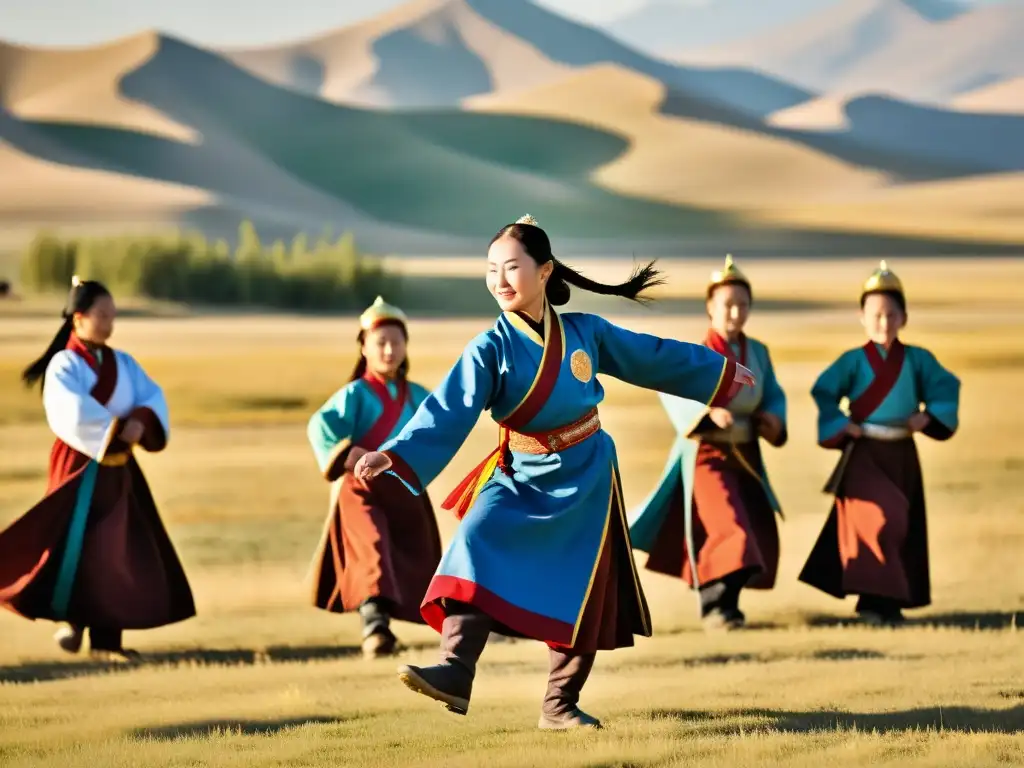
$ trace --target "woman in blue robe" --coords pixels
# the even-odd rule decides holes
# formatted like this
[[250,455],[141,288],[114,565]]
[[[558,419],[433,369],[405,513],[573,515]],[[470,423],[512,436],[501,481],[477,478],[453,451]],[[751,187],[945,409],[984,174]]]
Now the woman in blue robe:
[[884,261],[864,285],[861,296],[861,319],[869,342],[840,356],[816,381],[811,391],[818,408],[818,443],[823,447],[842,451],[839,461],[824,490],[835,497],[827,521],[800,575],[800,580],[833,596],[859,595],[856,611],[865,623],[891,625],[903,622],[902,609],[926,606],[931,602],[924,489],[914,434],[918,432],[937,440],[948,440],[958,428],[959,380],[936,360],[930,350],[901,343],[899,333],[907,321],[906,300],[901,282]]
[[568,301],[570,284],[584,290],[636,299],[645,289],[662,281],[651,263],[641,268],[625,283],[613,287],[588,280],[553,257],[547,234],[528,216],[499,230],[489,247],[487,285],[503,311],[493,327],[470,342],[463,355],[398,436],[358,461],[355,474],[382,482],[400,481],[414,494],[419,494],[453,458],[484,409],[498,422],[498,446],[450,495],[444,505],[463,519],[440,564],[421,607],[426,621],[442,634],[440,663],[430,667],[402,666],[398,676],[409,688],[444,703],[451,712],[467,713],[476,664],[491,631],[536,639],[550,646],[550,674],[538,727],[549,729],[600,726],[597,720],[578,709],[579,695],[592,667],[596,651],[631,646],[634,635],[651,636],[650,616],[633,559],[625,520],[617,456],[612,438],[601,429],[597,407],[605,394],[596,374],[603,373],[643,387],[714,405],[725,404],[740,386],[754,381],[745,367],[705,347],[628,331],[592,314],[555,312]]
[[786,397],[777,380],[767,346],[743,333],[753,297],[750,282],[729,256],[723,269],[713,273],[707,289],[707,308],[710,324],[705,345],[751,368],[758,384],[739,393],[726,408],[708,409],[666,394],[661,396],[668,413],[682,425],[659,484],[630,521],[630,534],[635,548],[649,553],[646,569],[679,578],[699,590],[701,619],[707,629],[733,629],[743,626],[745,617],[738,605],[742,588],[771,589],[775,582],[779,558],[779,538],[775,517],[781,510],[766,473],[758,440],[779,448],[786,443]]
[[427,493],[412,500],[404,490],[383,484],[371,488],[351,474],[356,461],[365,453],[398,435],[429,392],[408,378],[407,319],[402,311],[379,298],[360,316],[359,359],[348,383],[325,402],[309,420],[307,434],[322,475],[332,484],[328,516],[314,559],[311,574],[313,605],[323,610],[338,613],[358,611],[363,623],[362,652],[367,659],[391,655],[400,648],[390,625],[391,618],[423,624],[419,607],[441,555],[441,542],[434,513]]

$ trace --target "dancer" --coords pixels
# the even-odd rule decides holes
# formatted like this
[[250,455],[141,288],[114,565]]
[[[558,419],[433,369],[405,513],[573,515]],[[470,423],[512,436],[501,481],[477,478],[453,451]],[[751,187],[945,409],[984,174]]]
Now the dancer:
[[787,440],[785,395],[777,380],[767,346],[743,333],[752,302],[751,284],[728,255],[723,269],[712,274],[705,297],[710,326],[704,343],[712,349],[751,368],[758,384],[739,393],[726,407],[707,408],[673,396],[662,395],[663,404],[680,431],[656,489],[632,518],[629,531],[635,548],[649,553],[646,569],[680,578],[699,589],[701,617],[707,630],[740,628],[746,620],[738,605],[741,588],[771,589],[775,582],[779,557],[779,538],[774,515],[782,512],[766,475],[758,439],[780,448]]
[[93,655],[107,661],[128,662],[139,660],[139,653],[122,647],[122,630],[155,628],[195,616],[194,602],[186,576],[163,525],[142,472],[132,453],[136,446],[153,453],[165,449],[169,435],[168,409],[161,389],[129,354],[106,346],[114,326],[115,306],[110,292],[100,283],[75,278],[63,312],[63,323],[45,353],[24,371],[22,379],[29,387],[40,381],[47,422],[56,437],[50,456],[48,486],[45,498],[0,534],[0,604],[28,618],[69,622],[55,637],[63,651],[78,653],[87,628]]
[[651,636],[650,616],[635,568],[625,523],[617,456],[612,438],[602,430],[597,410],[604,391],[595,375],[605,373],[633,384],[723,406],[735,388],[754,380],[747,368],[704,347],[631,332],[590,313],[559,314],[553,309],[568,302],[571,287],[638,300],[645,289],[662,281],[651,263],[637,270],[627,282],[615,286],[592,282],[553,257],[548,236],[529,215],[497,232],[489,247],[487,285],[502,311],[493,328],[473,339],[446,378],[397,437],[359,459],[355,475],[391,483],[397,477],[414,493],[420,493],[448,464],[485,408],[498,423],[498,447],[456,488],[443,505],[462,519],[422,603],[423,617],[442,635],[440,664],[428,667],[402,666],[398,676],[409,688],[439,701],[454,713],[467,713],[477,661],[491,631],[543,641],[550,647],[550,675],[539,724],[542,730],[600,726],[599,721],[577,708],[580,693],[593,665],[595,652],[633,645],[633,635]]
[[[870,624],[895,625],[905,620],[901,609],[927,606],[930,600],[925,500],[920,465],[913,435],[918,432],[937,440],[950,439],[958,427],[959,379],[940,365],[930,351],[901,343],[898,332],[907,324],[907,306],[902,283],[883,261],[863,286],[861,297],[861,321],[869,340],[864,346],[844,353],[816,381],[811,392],[818,406],[818,441],[822,447],[842,450],[841,458],[824,490],[836,497],[823,529],[799,577],[804,582],[840,599],[849,594],[859,595],[856,610],[862,620]],[[839,409],[842,398],[849,399],[848,413]]]
[[363,624],[363,656],[373,658],[394,654],[400,647],[390,627],[391,618],[423,624],[419,606],[441,555],[441,542],[433,510],[427,493],[413,499],[402,488],[380,483],[371,489],[351,474],[355,463],[365,452],[373,450],[400,432],[429,392],[408,379],[407,319],[404,313],[379,297],[361,316],[358,337],[360,356],[348,383],[330,398],[310,419],[307,433],[322,474],[332,485],[327,522],[313,561],[313,603],[317,608],[338,613],[358,610]]

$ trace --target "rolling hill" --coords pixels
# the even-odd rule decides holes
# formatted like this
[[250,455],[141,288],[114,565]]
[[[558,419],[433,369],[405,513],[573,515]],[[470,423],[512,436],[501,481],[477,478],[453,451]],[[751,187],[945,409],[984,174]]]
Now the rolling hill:
[[567,70],[607,63],[630,69],[664,83],[667,87],[687,90],[751,114],[764,115],[808,100],[809,92],[763,74],[740,68],[691,68],[657,60],[621,44],[602,31],[565,18],[526,0],[416,0],[381,16],[310,41],[274,48],[223,52],[230,60],[277,84],[339,102],[390,107],[456,107],[463,99],[495,92],[530,88],[563,76]]
[[707,65],[755,67],[820,93],[827,99],[848,98],[864,94],[882,94],[921,103],[947,105],[960,94],[1024,75],[1024,3],[982,5],[964,10],[913,0],[847,0],[801,21],[732,45],[682,52],[680,60]]

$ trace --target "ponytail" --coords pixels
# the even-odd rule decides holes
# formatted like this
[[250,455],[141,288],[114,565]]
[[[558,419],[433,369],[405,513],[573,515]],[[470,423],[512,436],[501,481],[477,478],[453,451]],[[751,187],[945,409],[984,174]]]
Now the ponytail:
[[545,289],[545,296],[552,306],[564,306],[570,299],[570,286],[601,295],[621,297],[644,304],[651,299],[643,294],[649,288],[666,283],[662,272],[655,268],[655,260],[635,267],[629,279],[621,284],[605,284],[589,279],[554,257],[548,236],[537,224],[533,217],[524,216],[518,222],[504,226],[491,240],[491,244],[504,237],[518,241],[539,266],[552,261],[553,271]]
[[40,391],[42,391],[44,375],[50,362],[55,355],[66,347],[73,331],[73,320],[71,316],[67,316],[53,338],[49,346],[43,354],[23,371],[21,377],[26,387],[30,388],[40,381]]
[[641,303],[649,301],[650,297],[642,295],[647,289],[666,283],[663,274],[655,268],[653,261],[635,267],[629,279],[621,284],[613,285],[596,282],[584,276],[553,257],[554,269],[546,287],[546,297],[553,306],[561,306],[567,303],[570,297],[570,285],[595,294],[620,297]]
[[45,373],[50,362],[55,355],[67,346],[74,329],[73,314],[88,312],[98,298],[110,295],[108,289],[98,281],[82,281],[75,275],[72,279],[72,286],[61,314],[63,322],[45,352],[22,372],[21,378],[25,385],[30,388],[39,382],[41,392],[45,383]]

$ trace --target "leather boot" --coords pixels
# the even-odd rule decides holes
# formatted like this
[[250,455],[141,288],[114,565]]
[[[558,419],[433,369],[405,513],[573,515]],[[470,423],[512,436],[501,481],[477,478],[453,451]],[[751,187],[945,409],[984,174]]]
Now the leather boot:
[[84,635],[84,628],[79,626],[69,624],[68,626],[62,627],[55,633],[54,638],[60,648],[66,652],[72,654],[77,654],[80,650],[82,646]]
[[400,649],[397,639],[390,628],[390,618],[381,601],[372,598],[363,602],[359,608],[359,613],[363,623],[362,651],[365,658],[370,659],[394,655]]
[[547,730],[560,730],[576,728],[601,728],[600,721],[580,710],[577,706],[582,689],[592,669],[596,654],[592,653],[580,654],[549,648],[550,666],[548,686],[542,707],[542,713],[537,727]]
[[446,616],[442,629],[440,663],[429,667],[402,665],[398,671],[399,679],[410,689],[442,703],[449,711],[463,715],[467,713],[477,661],[487,642],[493,622],[489,616],[469,606],[465,606]]

